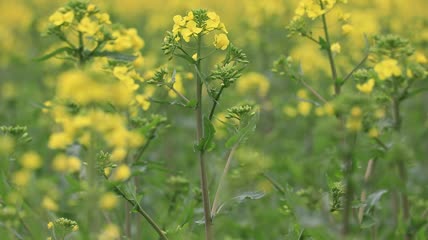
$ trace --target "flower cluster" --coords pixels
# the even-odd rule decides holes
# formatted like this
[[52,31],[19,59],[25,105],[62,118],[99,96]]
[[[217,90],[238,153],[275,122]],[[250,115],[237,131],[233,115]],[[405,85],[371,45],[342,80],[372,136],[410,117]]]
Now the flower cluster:
[[82,1],[72,1],[60,8],[49,17],[49,25],[47,31],[47,35],[54,36],[66,44],[66,48],[61,48],[46,56],[47,58],[58,55],[61,53],[65,53],[67,57],[75,59],[81,63],[86,61],[92,57],[97,57],[108,56],[114,58],[120,58],[120,56],[112,55],[111,52],[131,53],[136,64],[140,64],[143,60],[140,51],[145,45],[144,41],[138,34],[137,30],[133,28],[126,29],[118,25],[112,24],[109,14],[101,11],[93,4]]
[[[170,54],[174,55],[176,49],[180,49],[183,54],[183,50],[181,40],[187,43],[192,39],[197,39],[198,36],[203,37],[201,36],[207,35],[212,32],[216,32],[212,43],[216,49],[226,50],[230,42],[227,36],[228,32],[223,22],[221,22],[220,17],[214,12],[201,9],[195,10],[189,11],[186,16],[177,15],[173,17],[174,25],[171,33],[170,31],[164,39],[163,48],[165,54]],[[187,57],[195,61],[202,56],[197,56],[197,53],[191,54],[184,53]]]

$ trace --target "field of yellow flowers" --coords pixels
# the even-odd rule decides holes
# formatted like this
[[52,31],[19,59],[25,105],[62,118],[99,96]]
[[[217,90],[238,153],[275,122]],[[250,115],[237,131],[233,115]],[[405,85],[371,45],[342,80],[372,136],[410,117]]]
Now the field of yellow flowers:
[[97,239],[101,240],[132,239],[192,240],[335,239],[428,239],[428,21],[426,0],[267,0],[263,1],[211,0],[204,1],[72,0],[16,0],[0,2],[0,239]]

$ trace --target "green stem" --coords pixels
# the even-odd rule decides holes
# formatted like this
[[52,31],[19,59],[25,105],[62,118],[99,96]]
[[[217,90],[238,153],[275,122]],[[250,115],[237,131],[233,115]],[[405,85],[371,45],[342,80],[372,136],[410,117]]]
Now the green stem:
[[232,157],[234,153],[238,146],[238,144],[237,144],[232,147],[232,148],[228,153],[226,163],[219,181],[218,185],[213,202],[212,208],[211,211],[211,216],[213,217],[215,216],[218,209],[218,204],[219,196],[224,184],[225,178],[229,170]]
[[226,87],[222,86],[216,96],[213,102],[213,104],[210,112],[209,119],[210,120],[212,120],[215,110],[217,106],[218,102],[223,90],[224,90],[224,88]]
[[343,217],[343,225],[342,234],[344,238],[349,234],[350,228],[350,222],[352,207],[352,203],[354,192],[354,183],[352,178],[354,170],[353,157],[353,148],[356,142],[357,136],[358,135],[354,134],[350,143],[345,148],[350,149],[345,153],[344,160],[345,168],[344,172],[346,184],[345,189],[345,197]]
[[119,187],[115,186],[114,187],[115,192],[124,198],[127,202],[131,204],[136,211],[142,215],[153,228],[158,234],[161,239],[164,240],[168,240],[167,235],[166,237],[165,233],[150,216],[147,212],[144,211],[144,210],[136,200],[128,198],[126,195]]
[[[208,190],[207,176],[206,165],[204,157],[204,150],[202,149],[198,151],[198,156],[200,164],[200,175],[202,195],[203,205],[204,210],[205,228],[206,240],[213,240],[212,223],[212,219],[210,213],[210,204]],[[199,59],[196,63],[197,76],[196,87],[196,92],[197,102],[195,118],[196,118],[196,140],[199,145],[201,140],[204,136],[202,121],[202,81],[200,73],[201,69],[201,62]],[[201,50],[202,36],[199,34],[197,38],[198,43],[197,48],[197,55],[200,56]]]
[[[402,217],[405,224],[407,224],[410,219],[410,204],[408,199],[407,190],[407,171],[404,159],[401,158],[396,162],[399,174],[400,177],[403,185],[402,187],[401,198],[402,210],[403,212]],[[392,100],[392,111],[394,123],[393,127],[396,132],[399,133],[401,129],[402,121],[400,113],[400,100],[394,97]],[[412,238],[413,237],[406,233],[405,235],[405,239],[407,240]]]
[[[326,51],[327,51],[328,56],[331,70],[334,83],[334,88],[335,94],[336,96],[340,94],[341,89],[341,85],[337,80],[337,72],[334,60],[332,51],[331,50],[331,45],[326,18],[326,14],[323,14],[321,17],[322,19],[325,38],[327,45]],[[322,2],[322,0],[318,1],[320,2],[321,9],[324,10],[324,6]]]

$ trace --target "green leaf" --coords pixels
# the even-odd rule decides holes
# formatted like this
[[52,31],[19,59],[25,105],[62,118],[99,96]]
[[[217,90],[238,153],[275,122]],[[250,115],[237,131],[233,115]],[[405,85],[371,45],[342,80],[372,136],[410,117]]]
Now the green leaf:
[[320,47],[320,49],[323,50],[327,50],[329,49],[329,45],[325,39],[321,37],[320,36],[318,40]]
[[203,122],[204,126],[204,136],[196,147],[199,151],[209,151],[213,149],[214,147],[213,139],[216,131],[212,123],[208,118],[209,117],[204,116]]
[[249,121],[248,120],[247,124],[242,127],[239,128],[236,134],[235,134],[228,139],[225,144],[226,148],[232,148],[235,144],[240,144],[246,140],[250,134],[251,134],[255,131],[257,122],[259,117],[259,113],[257,111],[257,113],[253,115]]
[[115,60],[131,62],[135,60],[137,57],[133,55],[129,54],[125,54],[121,53],[104,51],[105,52],[96,52],[91,56],[102,57],[107,57]]
[[44,61],[56,56],[57,55],[64,52],[71,53],[74,51],[72,48],[68,47],[62,47],[57,49],[52,52],[38,58],[33,59],[36,61]]
[[366,213],[369,213],[376,205],[380,200],[382,196],[386,193],[387,193],[387,190],[383,189],[371,194],[367,197],[366,206]]

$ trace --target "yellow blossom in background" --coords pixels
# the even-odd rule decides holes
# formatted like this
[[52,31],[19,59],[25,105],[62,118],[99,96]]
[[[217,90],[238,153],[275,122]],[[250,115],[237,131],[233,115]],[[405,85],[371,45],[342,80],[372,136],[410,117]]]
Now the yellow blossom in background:
[[23,168],[30,170],[34,170],[41,167],[42,163],[42,162],[41,158],[39,154],[33,151],[31,151],[24,154],[23,155],[20,159],[20,162]]
[[100,240],[116,240],[120,238],[120,232],[119,227],[113,224],[108,224],[107,226],[103,228],[102,232],[99,234],[97,239]]
[[214,46],[218,49],[224,50],[228,47],[229,43],[229,40],[226,34],[222,33],[218,34],[216,34],[214,38]]
[[0,154],[9,154],[13,151],[15,144],[14,140],[11,137],[7,136],[0,136]]
[[57,132],[59,133],[54,133],[50,136],[48,144],[48,147],[52,149],[63,149],[65,148],[73,142],[72,136],[69,135],[69,134],[62,132]]
[[384,80],[390,77],[395,76],[401,76],[402,72],[398,64],[397,60],[393,59],[388,59],[381,61],[382,62],[376,64],[374,68],[375,71],[378,75],[380,80]]
[[52,229],[54,226],[53,222],[49,221],[51,222],[48,222],[47,227],[48,229]]
[[49,197],[45,196],[43,199],[41,204],[43,208],[47,209],[45,210],[54,211],[58,211],[59,208],[57,204],[54,200]]
[[346,128],[351,131],[353,132],[357,132],[361,130],[362,128],[362,123],[361,119],[357,118],[349,118],[346,123]]
[[257,93],[257,95],[261,97],[265,97],[266,96],[268,92],[270,87],[270,83],[268,79],[263,75],[259,73],[255,72],[250,72],[245,74],[236,82],[236,86],[238,93],[243,94]]
[[109,210],[114,208],[117,204],[118,203],[118,199],[116,195],[117,194],[115,194],[111,192],[106,192],[108,193],[104,193],[99,200],[99,205],[101,209]]
[[374,79],[370,79],[365,83],[361,84],[357,84],[356,86],[359,91],[363,93],[367,94],[371,93],[375,84],[375,80]]
[[285,106],[283,109],[283,113],[287,116],[291,118],[293,118],[297,116],[297,111],[294,107],[290,106]]
[[68,156],[64,154],[58,154],[53,160],[52,164],[52,168],[56,171],[61,172],[66,172],[71,173],[75,172],[80,171],[81,166],[81,162],[80,159],[74,156]]
[[335,112],[334,113],[334,109],[333,104],[329,103],[325,103],[327,104],[324,104],[324,112],[329,116],[333,116]]
[[300,89],[296,92],[298,93],[296,94],[298,98],[303,99],[308,99],[308,92],[304,89]]
[[346,34],[350,34],[353,30],[354,29],[352,25],[348,24],[344,24],[346,25],[342,25],[341,30],[342,28],[342,33],[346,35]]
[[129,167],[125,164],[121,164],[123,165],[120,165],[116,168],[114,174],[113,172],[112,180],[117,181],[124,181],[128,179],[131,175],[131,171]]
[[31,172],[27,170],[19,170],[13,174],[12,179],[13,183],[17,186],[19,187],[23,187],[27,185],[31,177]]
[[195,54],[192,55],[192,59],[195,61],[197,61],[198,56],[196,52]]
[[122,147],[120,147],[115,149],[114,149],[111,155],[111,159],[112,161],[116,161],[116,162],[124,160],[125,156],[126,158],[127,153],[126,149]]
[[426,57],[423,53],[419,52],[417,52],[414,54],[416,61],[417,62],[421,64],[425,64],[428,63],[428,61]]
[[305,101],[300,101],[297,106],[298,111],[300,115],[304,116],[308,116],[310,114],[312,107],[312,103]]
[[368,133],[369,137],[374,138],[380,137],[379,136],[379,131],[375,128],[371,128]]
[[351,110],[350,115],[347,120],[346,124],[346,128],[351,131],[353,132],[357,132],[361,130],[362,128],[362,110],[360,107],[356,106],[353,106]]
[[331,46],[331,50],[332,52],[337,54],[341,52],[341,45],[338,43],[333,43]]
[[385,113],[386,114],[384,109],[376,109],[374,114],[377,119],[381,119],[385,117]]
[[324,115],[325,114],[324,107],[317,107],[315,110],[315,112],[316,116],[320,117]]
[[354,106],[351,110],[351,116],[354,117],[360,117],[362,115],[362,111],[360,107],[355,106],[355,108]]

